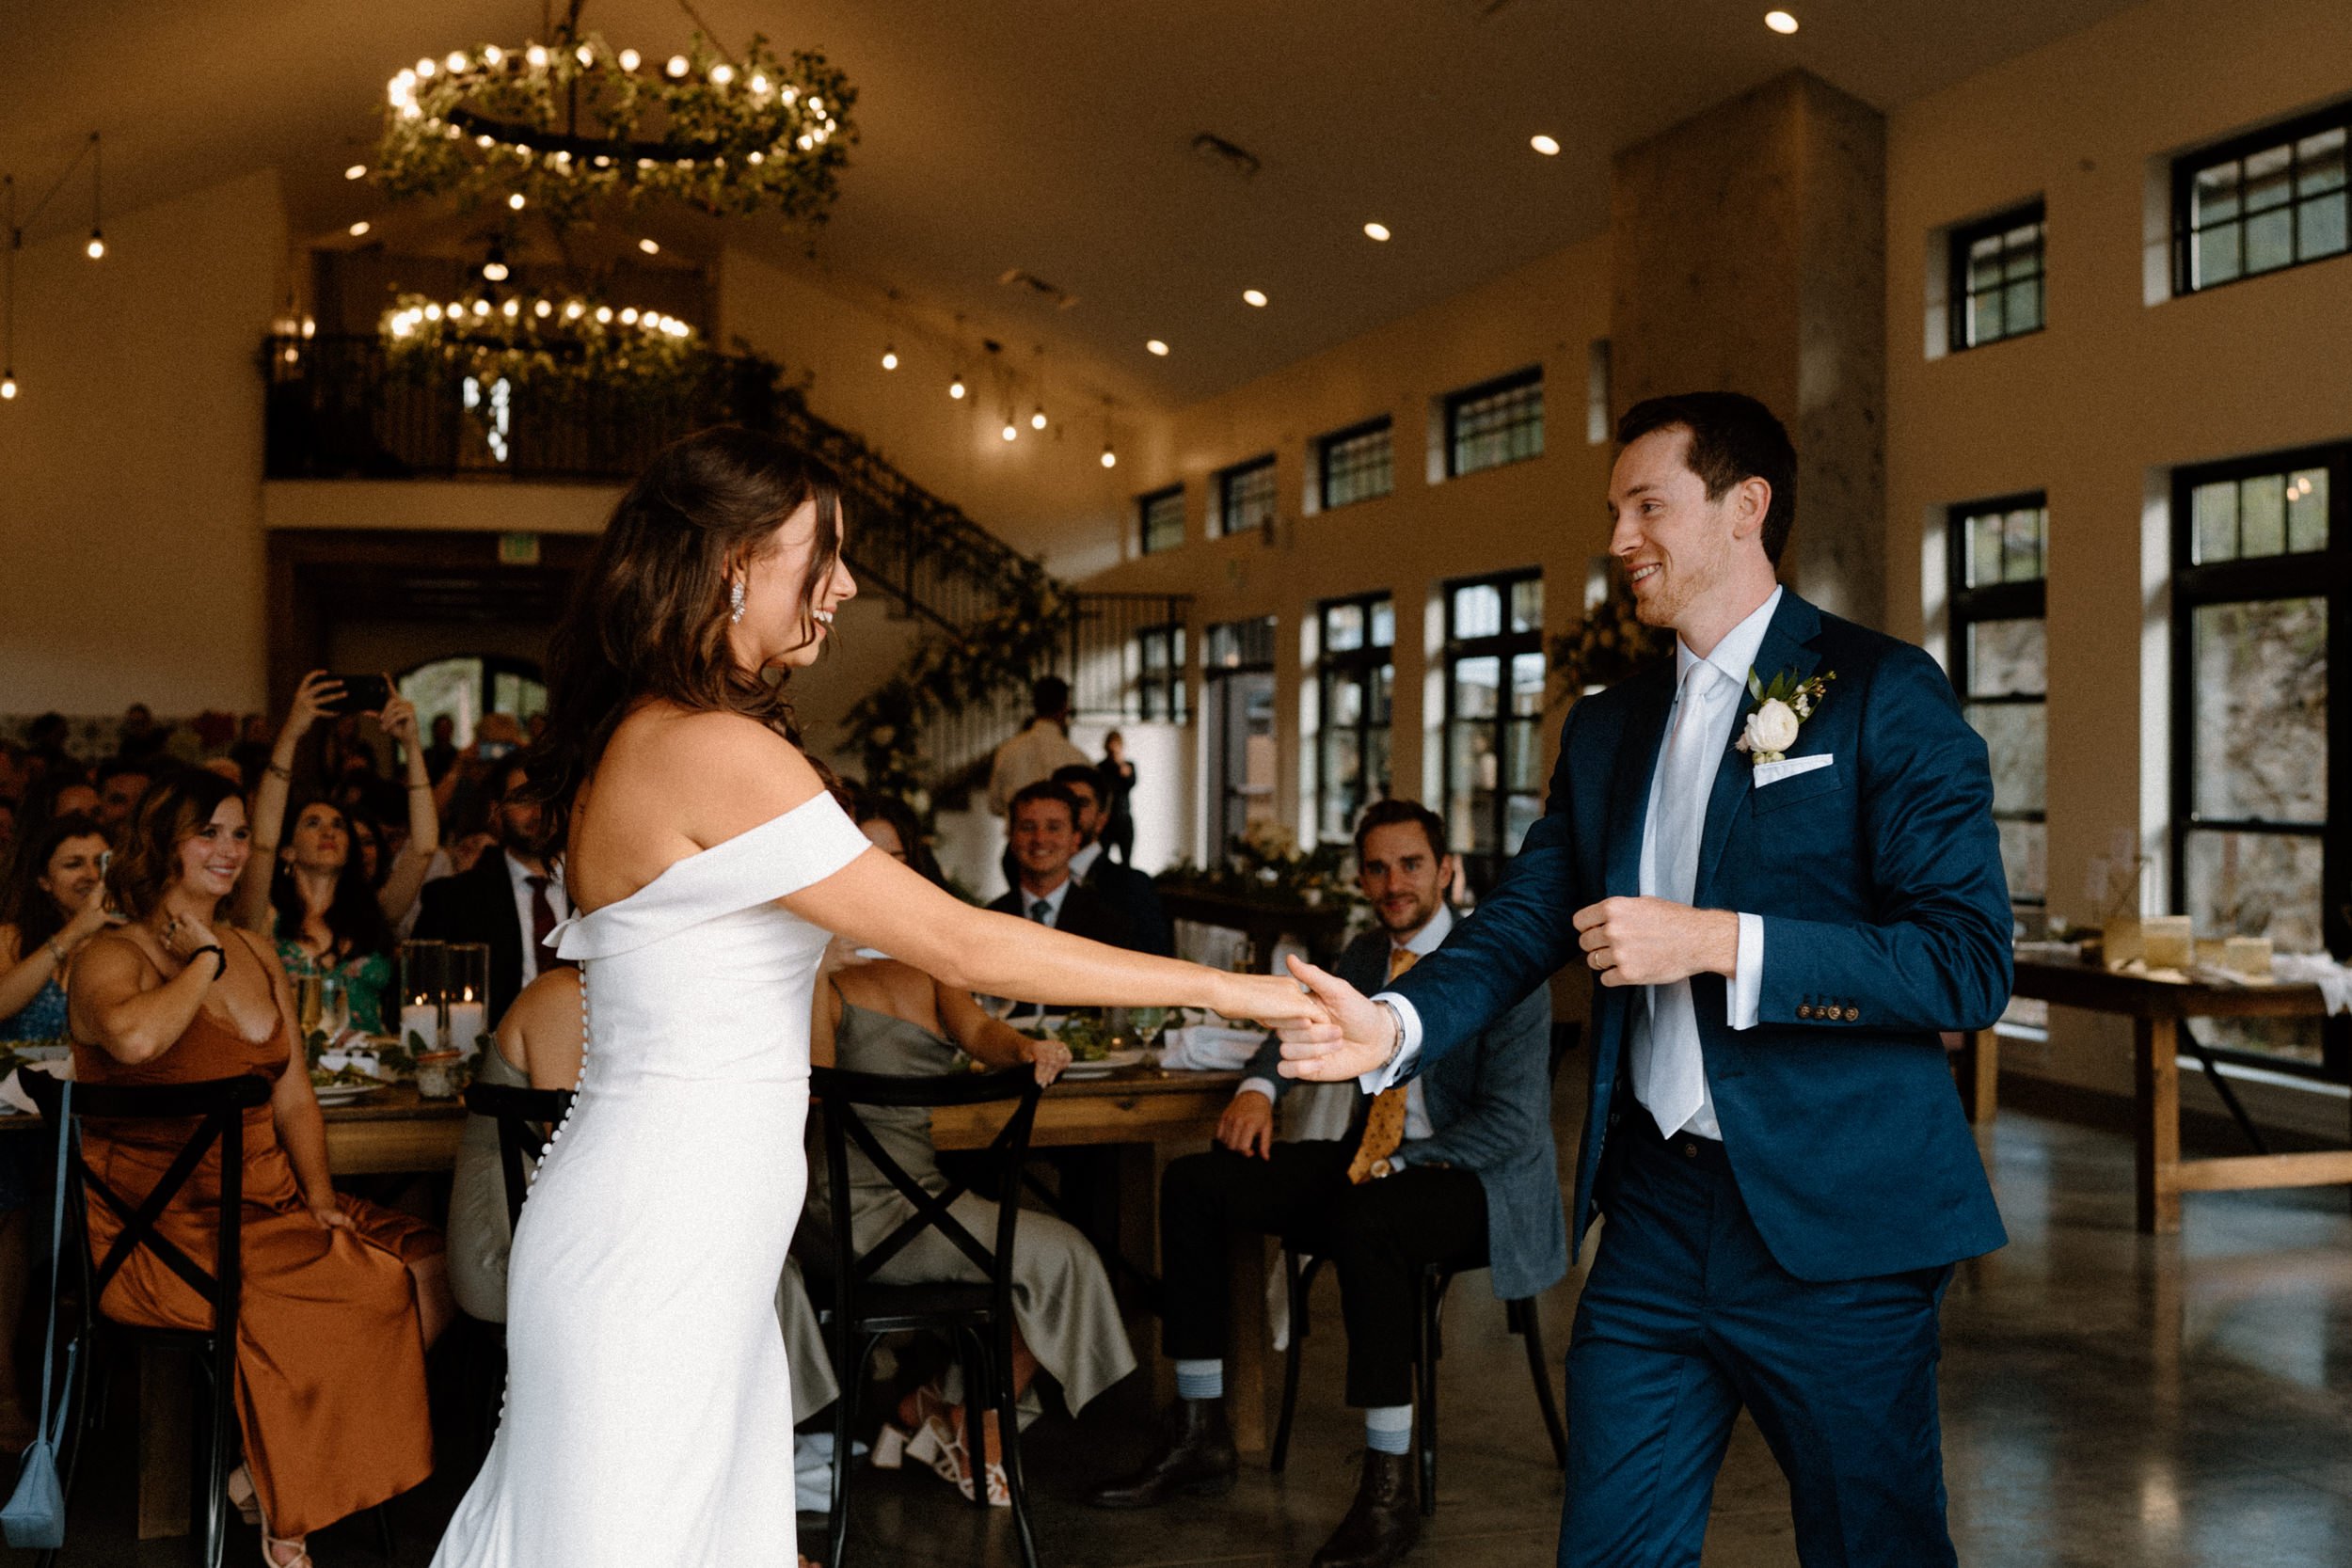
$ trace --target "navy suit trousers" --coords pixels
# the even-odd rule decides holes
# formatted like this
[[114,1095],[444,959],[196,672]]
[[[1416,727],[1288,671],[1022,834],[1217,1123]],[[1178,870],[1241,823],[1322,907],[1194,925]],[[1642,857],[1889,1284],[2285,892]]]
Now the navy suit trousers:
[[1859,1280],[1807,1282],[1775,1263],[1747,1212],[1722,1145],[1685,1134],[1667,1140],[1631,1115],[1611,1139],[1616,1168],[1602,1192],[1606,1223],[1579,1307],[1568,1358],[1569,1473],[1559,1562],[1563,1568],[1697,1568],[1715,1478],[1740,1408],[1749,1409],[1788,1480],[1799,1556],[1807,1568],[1935,1568],[1956,1562],[1947,1527],[1937,1408],[1938,1314],[1950,1266]]

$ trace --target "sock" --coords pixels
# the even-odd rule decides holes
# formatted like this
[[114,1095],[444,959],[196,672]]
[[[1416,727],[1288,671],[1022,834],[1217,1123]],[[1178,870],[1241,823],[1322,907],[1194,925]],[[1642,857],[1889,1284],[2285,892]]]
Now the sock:
[[1398,1455],[1409,1453],[1412,1424],[1412,1407],[1409,1403],[1391,1406],[1368,1407],[1364,1411],[1367,1447],[1375,1451]]
[[1224,1370],[1221,1358],[1179,1359],[1174,1363],[1178,1397],[1186,1400],[1214,1400],[1222,1398],[1224,1390]]

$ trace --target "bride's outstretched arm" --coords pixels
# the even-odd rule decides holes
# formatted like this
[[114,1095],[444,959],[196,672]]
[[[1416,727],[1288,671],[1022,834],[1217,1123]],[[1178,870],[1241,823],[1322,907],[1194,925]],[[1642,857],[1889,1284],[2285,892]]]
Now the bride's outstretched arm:
[[1188,1006],[1270,1023],[1296,1020],[1322,1021],[1322,1007],[1288,976],[1236,974],[1090,942],[1015,916],[974,909],[882,852],[869,850],[831,876],[783,899],[785,906],[805,920],[883,951],[956,988],[1047,1004],[1142,1006]]

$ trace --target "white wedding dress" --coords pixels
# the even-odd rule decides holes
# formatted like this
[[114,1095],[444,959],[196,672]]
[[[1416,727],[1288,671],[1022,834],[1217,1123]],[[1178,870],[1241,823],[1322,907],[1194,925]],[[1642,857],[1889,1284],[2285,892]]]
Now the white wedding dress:
[[559,952],[583,963],[586,1051],[577,1101],[538,1171],[514,1239],[509,1275],[508,1385],[501,1424],[483,1469],[453,1515],[434,1568],[783,1568],[796,1563],[792,1397],[775,1305],[779,1277],[804,1195],[810,1010],[816,968],[830,936],[772,901],[832,875],[869,845],[828,794],[792,811],[672,865],[635,895],[564,924]]

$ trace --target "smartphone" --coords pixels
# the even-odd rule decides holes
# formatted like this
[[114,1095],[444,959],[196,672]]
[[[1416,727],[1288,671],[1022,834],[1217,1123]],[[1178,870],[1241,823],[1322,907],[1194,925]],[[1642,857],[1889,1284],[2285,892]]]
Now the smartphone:
[[482,760],[490,761],[503,759],[516,752],[516,746],[515,742],[504,740],[482,740],[477,744],[477,754]]
[[390,700],[391,690],[389,681],[382,674],[338,674],[328,677],[341,685],[340,694],[330,700],[323,711],[334,715],[381,712]]

